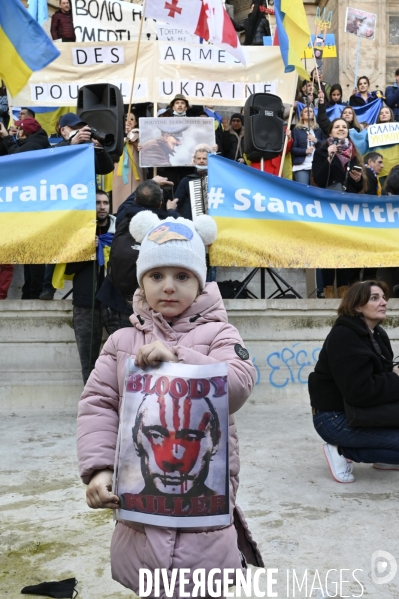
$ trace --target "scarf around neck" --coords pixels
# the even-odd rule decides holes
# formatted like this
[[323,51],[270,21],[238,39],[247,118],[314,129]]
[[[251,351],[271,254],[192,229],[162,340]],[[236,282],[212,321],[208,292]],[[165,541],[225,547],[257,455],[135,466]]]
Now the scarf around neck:
[[[346,164],[355,156],[353,143],[347,138],[343,139],[345,140],[340,140],[340,144],[337,144],[337,150],[336,155],[338,159],[339,159],[343,169],[345,170]],[[334,138],[330,136],[327,140],[329,146],[335,143]]]

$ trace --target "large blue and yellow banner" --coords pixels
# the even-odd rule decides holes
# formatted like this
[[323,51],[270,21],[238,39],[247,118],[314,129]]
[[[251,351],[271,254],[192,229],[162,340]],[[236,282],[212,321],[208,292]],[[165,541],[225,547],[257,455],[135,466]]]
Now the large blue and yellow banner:
[[218,156],[210,155],[208,166],[209,189],[208,212],[217,222],[219,232],[217,241],[210,248],[211,264],[217,266],[313,268],[383,267],[399,265],[399,196],[376,196],[342,193],[305,185],[273,176]]
[[80,261],[93,259],[95,252],[94,238],[96,226],[94,152],[93,145],[86,145],[52,148],[1,157],[0,164],[0,207],[1,225],[0,248],[0,264],[32,264]]

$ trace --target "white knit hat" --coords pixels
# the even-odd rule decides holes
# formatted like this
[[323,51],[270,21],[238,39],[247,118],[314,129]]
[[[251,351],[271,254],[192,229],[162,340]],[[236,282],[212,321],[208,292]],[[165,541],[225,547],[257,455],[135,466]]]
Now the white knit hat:
[[213,218],[207,215],[201,215],[192,221],[182,218],[168,218],[164,220],[160,220],[157,215],[150,211],[142,211],[133,217],[130,223],[129,230],[132,236],[141,246],[137,262],[137,279],[141,286],[143,276],[146,272],[154,268],[167,266],[180,267],[190,270],[196,275],[199,281],[201,290],[204,288],[206,280],[206,262],[205,245],[209,245],[214,242],[217,236],[217,226]]

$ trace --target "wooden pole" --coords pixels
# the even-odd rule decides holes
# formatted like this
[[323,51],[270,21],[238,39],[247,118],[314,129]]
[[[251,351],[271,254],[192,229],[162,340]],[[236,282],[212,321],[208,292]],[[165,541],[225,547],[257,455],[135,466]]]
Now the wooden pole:
[[356,58],[355,77],[354,85],[354,89],[357,89],[358,71],[359,60],[360,50],[360,40],[361,38],[359,34],[358,35],[358,40]]
[[139,55],[140,45],[142,31],[144,19],[145,7],[145,0],[144,0],[142,10],[142,17],[140,23],[139,33],[135,60],[131,86],[130,96],[128,108],[128,115],[130,114],[132,102],[134,86],[136,74],[138,59]]
[[[157,102],[154,102],[153,105],[153,116],[156,117],[157,115],[157,106],[158,106]],[[157,167],[153,167],[153,175],[154,177],[157,176]]]
[[[281,158],[281,162],[278,177],[282,177],[282,174],[287,147],[288,141],[287,135],[285,135],[285,138],[283,152]],[[287,127],[287,132],[290,128],[293,114],[294,104],[292,104],[290,110],[290,112]],[[295,88],[296,90],[296,85]]]

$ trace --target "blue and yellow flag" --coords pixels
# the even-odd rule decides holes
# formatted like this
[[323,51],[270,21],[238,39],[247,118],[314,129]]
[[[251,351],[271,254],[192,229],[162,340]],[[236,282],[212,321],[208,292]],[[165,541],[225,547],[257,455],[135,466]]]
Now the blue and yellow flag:
[[210,155],[208,161],[208,213],[217,221],[218,237],[210,248],[211,266],[236,267],[313,268],[352,268],[397,266],[399,262],[399,196],[379,196],[360,194],[343,193],[301,184],[277,177],[216,155]]
[[28,11],[39,24],[41,25],[49,19],[48,11],[47,0],[28,0]]
[[0,264],[52,264],[92,260],[95,249],[94,242],[96,227],[94,148],[92,144],[78,144],[74,146],[55,147],[5,156],[0,159],[0,220],[2,227],[2,233],[0,239]]
[[310,32],[308,23],[302,0],[275,0],[274,7],[278,38],[281,53],[285,67],[285,72],[292,72],[295,68],[299,76],[309,81],[309,76],[301,61],[310,39]]
[[32,72],[42,69],[58,57],[60,53],[40,25],[29,13],[19,0],[1,0],[0,13],[0,54],[1,58],[0,67],[0,76],[12,96],[16,96],[28,82]]

